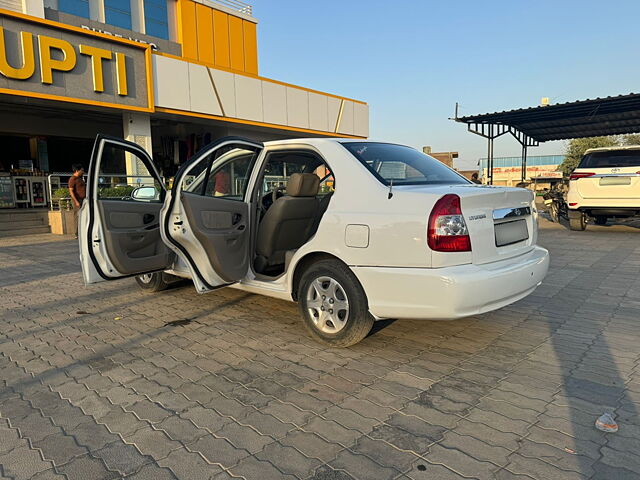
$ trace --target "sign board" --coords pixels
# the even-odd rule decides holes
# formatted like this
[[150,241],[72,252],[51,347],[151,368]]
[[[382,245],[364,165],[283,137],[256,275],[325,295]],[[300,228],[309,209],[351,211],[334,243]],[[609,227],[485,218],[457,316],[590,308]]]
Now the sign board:
[[535,175],[531,175],[531,178],[563,178],[563,172],[559,171],[545,171],[543,172],[536,172],[536,174]]
[[141,111],[153,111],[153,103],[150,62],[152,57],[150,46],[93,32],[76,27],[64,25],[0,9],[0,93]]
[[0,208],[14,208],[15,206],[12,177],[8,176],[0,176]]
[[162,39],[112,25],[108,25],[95,21],[50,8],[45,7],[45,18],[65,24],[100,33],[110,36],[127,39],[136,42],[150,45],[153,50],[180,56],[182,51],[180,44],[168,40]]

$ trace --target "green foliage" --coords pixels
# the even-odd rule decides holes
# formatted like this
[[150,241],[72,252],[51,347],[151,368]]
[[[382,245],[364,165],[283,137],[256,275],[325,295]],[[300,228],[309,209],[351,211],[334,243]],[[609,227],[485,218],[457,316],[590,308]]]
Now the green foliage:
[[[135,188],[134,186],[119,186],[117,187],[105,187],[99,189],[99,198],[121,198],[130,196],[132,192]],[[58,201],[64,198],[70,198],[69,188],[60,188],[55,190],[52,195],[52,199]]]
[[622,138],[622,144],[626,146],[633,145],[640,145],[640,134],[627,134],[629,135],[624,135]]
[[58,201],[63,198],[68,198],[70,197],[69,190],[68,188],[57,188],[52,194],[52,200],[57,201]]
[[630,135],[607,136],[571,139],[568,143],[565,152],[565,159],[558,169],[562,171],[564,175],[568,175],[576,168],[582,157],[587,149],[617,146],[632,145],[640,145],[640,134],[628,134]]
[[136,187],[130,186],[121,186],[117,187],[111,187],[99,188],[98,194],[99,198],[118,198],[129,197],[135,188]]

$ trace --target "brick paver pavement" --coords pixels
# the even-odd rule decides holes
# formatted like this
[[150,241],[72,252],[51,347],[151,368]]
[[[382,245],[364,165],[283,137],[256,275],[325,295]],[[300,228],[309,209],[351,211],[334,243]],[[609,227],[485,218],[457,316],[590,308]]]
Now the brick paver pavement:
[[[83,287],[75,242],[49,235],[0,240],[0,477],[18,479],[203,479],[242,477],[249,479],[459,479],[640,479],[640,240],[640,230],[627,227],[592,228],[578,234],[543,221],[540,242],[552,251],[552,268],[544,284],[531,297],[497,312],[455,322],[398,321],[378,323],[376,333],[350,349],[328,350],[304,336],[296,305],[227,289],[200,297],[188,284],[157,294],[143,294],[132,279]],[[607,435],[593,428],[594,420],[607,408],[616,411],[620,432]]]

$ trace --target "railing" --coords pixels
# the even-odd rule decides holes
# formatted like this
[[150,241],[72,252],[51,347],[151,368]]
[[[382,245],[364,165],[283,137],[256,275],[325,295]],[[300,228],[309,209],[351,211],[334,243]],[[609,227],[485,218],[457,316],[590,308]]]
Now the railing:
[[[98,188],[99,190],[99,198],[123,198],[129,196],[136,187],[147,186],[155,186],[155,181],[154,177],[142,175],[127,175],[106,173],[100,175]],[[48,176],[48,190],[51,210],[69,210],[73,209],[73,203],[68,193],[68,180],[73,174],[69,172],[56,172]],[[54,196],[55,191],[65,189],[67,192],[60,192],[65,196]],[[161,182],[165,183],[164,177],[161,177]]]
[[239,0],[210,0],[214,3],[217,3],[224,6],[228,7],[245,14],[252,16],[252,5],[251,5]]

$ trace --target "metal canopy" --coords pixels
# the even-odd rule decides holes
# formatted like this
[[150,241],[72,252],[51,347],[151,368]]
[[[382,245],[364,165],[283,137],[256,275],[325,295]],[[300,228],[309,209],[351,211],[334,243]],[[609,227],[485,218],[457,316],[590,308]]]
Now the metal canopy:
[[461,117],[455,116],[454,121],[466,124],[469,132],[488,138],[488,169],[489,183],[493,183],[493,140],[506,133],[511,133],[522,146],[522,181],[526,179],[526,166],[527,146],[537,146],[542,142],[556,140],[632,133],[640,131],[640,94],[631,94],[610,97],[591,99],[552,105],[527,108]]

